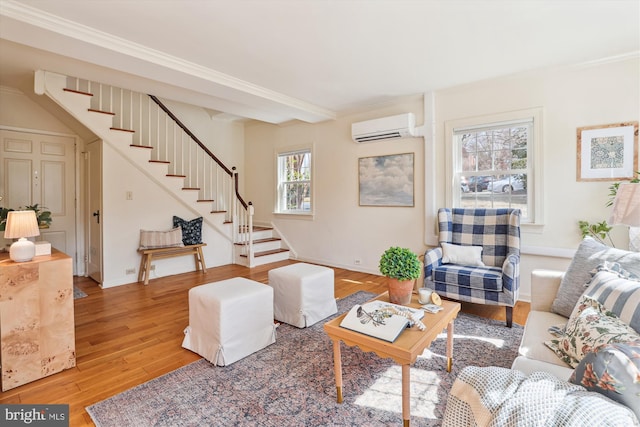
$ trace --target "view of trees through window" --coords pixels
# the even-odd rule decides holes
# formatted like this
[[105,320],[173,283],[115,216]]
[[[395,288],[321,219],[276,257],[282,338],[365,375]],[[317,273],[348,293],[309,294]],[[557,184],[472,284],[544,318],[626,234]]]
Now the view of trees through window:
[[311,211],[311,150],[305,150],[292,153],[281,154],[278,158],[279,182],[278,190],[279,198],[279,212],[303,211]]
[[456,181],[460,186],[459,199],[457,205],[464,208],[500,208],[509,207],[522,209],[523,218],[528,217],[528,177],[530,165],[528,159],[528,155],[531,127],[529,123],[519,123],[488,128],[470,129],[455,132],[455,139],[457,143],[457,160]]

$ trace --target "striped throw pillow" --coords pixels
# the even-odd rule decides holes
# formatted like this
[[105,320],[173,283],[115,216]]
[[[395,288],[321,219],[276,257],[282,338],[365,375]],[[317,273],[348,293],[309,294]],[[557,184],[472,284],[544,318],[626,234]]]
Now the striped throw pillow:
[[170,247],[177,247],[184,246],[182,240],[182,231],[180,227],[178,227],[168,231],[154,231],[140,230],[140,245],[139,249],[150,249]]
[[619,317],[624,322],[640,333],[640,282],[630,277],[624,272],[607,269],[599,269],[588,284],[588,287],[583,294],[596,300]]

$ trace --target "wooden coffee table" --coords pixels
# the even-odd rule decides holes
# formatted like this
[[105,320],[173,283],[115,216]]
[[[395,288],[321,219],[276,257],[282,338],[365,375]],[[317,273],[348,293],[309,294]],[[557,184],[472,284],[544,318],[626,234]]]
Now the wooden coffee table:
[[[403,331],[397,339],[392,343],[340,327],[340,324],[346,313],[324,324],[324,329],[333,342],[334,368],[338,403],[343,403],[342,389],[341,340],[348,346],[358,346],[363,352],[373,352],[384,358],[391,358],[402,367],[402,412],[404,426],[410,426],[410,366],[445,328],[447,329],[447,343],[446,347],[447,363],[447,372],[451,371],[453,360],[453,345],[454,321],[461,307],[459,303],[450,301],[442,301],[443,310],[436,314],[426,313],[422,321],[426,327],[425,331],[421,331],[414,327]],[[417,296],[413,295],[409,306],[419,308]],[[374,299],[389,302],[387,293],[384,293]]]

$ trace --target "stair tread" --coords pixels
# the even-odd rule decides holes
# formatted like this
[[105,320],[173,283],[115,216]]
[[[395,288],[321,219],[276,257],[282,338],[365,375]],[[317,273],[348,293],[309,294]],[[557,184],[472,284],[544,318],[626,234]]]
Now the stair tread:
[[115,127],[111,127],[110,130],[126,132],[131,133],[135,133],[135,130],[129,129],[119,128]]
[[[253,240],[253,244],[266,243],[270,242],[281,241],[282,239],[274,237],[269,238],[257,239]],[[233,243],[236,245],[243,245],[246,243],[236,242],[238,243]]]
[[93,112],[110,115],[115,116],[115,113],[108,111],[101,110],[89,108],[88,111]]
[[88,92],[85,92],[77,90],[67,88],[63,88],[63,91],[80,94],[89,96],[93,96],[93,94]]
[[[280,248],[280,249],[269,250],[267,251],[257,252],[254,254],[254,258],[269,255],[286,252],[289,252],[289,249],[284,249]],[[243,254],[242,253],[241,257],[247,257],[247,255]]]

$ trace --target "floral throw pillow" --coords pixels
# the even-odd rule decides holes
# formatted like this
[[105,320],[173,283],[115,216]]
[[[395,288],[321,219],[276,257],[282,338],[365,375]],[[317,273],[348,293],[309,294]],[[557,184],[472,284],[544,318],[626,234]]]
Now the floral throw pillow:
[[572,383],[584,386],[588,390],[600,393],[615,401],[619,402],[633,410],[640,421],[640,342],[633,343],[617,343],[602,346],[592,352],[587,354],[576,368],[570,379]]
[[605,344],[618,343],[640,342],[640,337],[634,330],[596,300],[586,296],[582,296],[570,318],[565,328],[564,334],[558,338],[545,341],[545,345],[550,348],[566,363],[575,369],[586,354]]
[[202,226],[203,218],[201,217],[188,221],[176,216],[173,216],[173,226],[182,228],[182,240],[184,245],[193,245],[202,243]]

